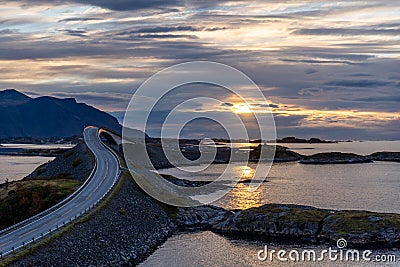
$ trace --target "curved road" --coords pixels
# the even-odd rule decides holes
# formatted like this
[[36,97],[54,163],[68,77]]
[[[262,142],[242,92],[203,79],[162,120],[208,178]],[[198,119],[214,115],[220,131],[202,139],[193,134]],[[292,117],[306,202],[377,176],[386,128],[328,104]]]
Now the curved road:
[[118,160],[114,154],[100,142],[98,134],[99,129],[94,127],[87,127],[84,132],[85,142],[94,155],[96,160],[96,168],[86,184],[79,193],[60,207],[46,215],[43,216],[4,235],[0,237],[0,250],[3,255],[7,254],[33,241],[38,239],[43,236],[81,215],[100,201],[111,189],[116,182],[120,173]]

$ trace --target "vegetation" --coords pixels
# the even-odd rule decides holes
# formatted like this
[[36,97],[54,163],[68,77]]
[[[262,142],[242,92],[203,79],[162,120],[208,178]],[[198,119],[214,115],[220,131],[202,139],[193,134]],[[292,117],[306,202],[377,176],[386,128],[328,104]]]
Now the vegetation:
[[30,217],[54,205],[75,191],[79,187],[80,182],[70,179],[37,180],[33,180],[12,182],[7,185],[0,185],[0,212],[1,216],[0,225],[0,229],[3,229]]
[[362,211],[340,211],[331,216],[330,221],[335,222],[330,225],[330,229],[337,232],[341,234],[360,233],[371,232],[379,230],[392,228],[393,229],[400,229],[400,215],[396,214],[391,214],[377,213]]
[[46,168],[45,167],[41,167],[36,170],[36,175],[38,175],[38,176],[46,172]]
[[270,204],[271,205],[266,205],[256,208],[252,208],[247,211],[263,214],[271,214],[273,213],[281,215],[282,220],[286,220],[298,223],[317,223],[323,220],[329,213],[329,211],[321,209],[311,208],[307,208],[290,205]]
[[72,165],[74,168],[80,165],[82,162],[81,158],[77,158],[73,161]]
[[68,151],[63,154],[63,156],[65,159],[68,158],[74,154],[76,152],[72,149],[69,149]]

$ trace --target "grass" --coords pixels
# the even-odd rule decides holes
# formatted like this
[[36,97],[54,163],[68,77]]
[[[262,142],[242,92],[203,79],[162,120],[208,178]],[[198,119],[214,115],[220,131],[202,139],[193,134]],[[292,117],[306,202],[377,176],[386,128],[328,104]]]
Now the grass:
[[69,179],[62,179],[42,180],[37,179],[33,180],[27,180],[12,182],[7,184],[0,185],[0,213],[2,218],[0,221],[0,229],[3,229],[30,217],[38,213],[51,207],[72,193],[79,187],[81,183],[75,180]]
[[[23,257],[31,254],[43,247],[50,244],[58,238],[65,234],[69,232],[76,226],[87,221],[103,208],[107,207],[112,198],[120,191],[124,183],[125,179],[129,178],[126,175],[122,174],[120,179],[112,192],[104,199],[102,201],[99,206],[98,206],[93,210],[88,213],[84,216],[63,228],[61,228],[46,238],[39,240],[34,244],[30,244],[27,248],[19,252],[10,255],[0,261],[0,267],[5,267]],[[68,183],[64,184],[64,186],[68,187]],[[123,216],[123,214],[120,215]]]
[[326,210],[318,209],[306,209],[298,207],[292,207],[288,206],[282,207],[278,205],[274,204],[266,205],[258,208],[252,208],[248,211],[255,212],[261,214],[282,213],[282,220],[286,220],[298,223],[318,223],[330,213]]
[[[333,230],[334,230],[341,234],[360,233],[375,231],[380,231],[384,229],[392,228],[399,229],[400,227],[400,214],[389,214],[377,213],[362,211],[338,211],[329,218],[335,223],[332,226]],[[375,221],[371,220],[372,217],[380,219]]]

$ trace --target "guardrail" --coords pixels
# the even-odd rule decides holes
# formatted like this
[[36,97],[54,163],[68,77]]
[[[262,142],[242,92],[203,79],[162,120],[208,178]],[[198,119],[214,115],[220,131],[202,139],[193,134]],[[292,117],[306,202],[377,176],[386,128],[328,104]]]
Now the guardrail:
[[[76,219],[92,210],[95,207],[113,190],[116,185],[122,171],[119,168],[118,173],[113,182],[111,186],[98,200],[83,211],[78,214],[71,217],[60,225],[56,225],[56,226],[52,228],[50,227],[48,232],[42,233],[36,237],[32,237],[32,239],[26,242],[22,242],[18,247],[12,247],[12,249],[3,253],[0,249],[0,258],[16,251],[24,247],[33,243],[38,240],[67,225],[72,222]],[[65,199],[52,207],[32,217],[5,229],[0,232],[0,236],[1,235],[19,227],[27,225],[40,217],[44,217],[49,215],[54,212],[64,204],[71,200],[84,189],[87,185],[92,179],[95,172],[97,168],[97,160],[93,169],[89,177],[82,186],[75,191],[75,192]],[[116,158],[118,162],[120,168],[120,163],[119,156],[99,138],[99,131],[97,132],[97,138],[101,144],[107,148]]]
[[66,198],[60,202],[51,207],[46,210],[39,213],[29,218],[11,226],[0,231],[0,236],[5,234],[11,231],[24,225],[30,224],[28,223],[39,218],[51,213],[72,199],[84,189],[91,180],[97,167],[97,161],[95,161],[93,169],[87,180],[86,178],[85,182],[78,188],[78,189]]

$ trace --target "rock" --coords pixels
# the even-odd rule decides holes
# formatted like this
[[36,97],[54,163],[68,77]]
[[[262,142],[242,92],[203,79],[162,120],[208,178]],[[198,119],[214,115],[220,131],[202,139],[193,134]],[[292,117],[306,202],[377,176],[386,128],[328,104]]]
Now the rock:
[[400,244],[400,215],[396,214],[384,214],[362,211],[339,211],[330,215],[323,220],[322,228],[318,238],[329,243],[335,243],[339,238],[344,238],[348,241],[348,245],[352,247],[374,247],[385,248],[398,247]]
[[[286,147],[280,146],[279,145],[275,147],[274,162],[289,162],[296,161],[300,160],[303,156],[297,153],[290,150]],[[265,160],[269,160],[267,159],[260,159],[261,149],[264,149],[265,153],[269,154],[273,151],[274,147],[273,146],[265,145],[258,145],[257,147],[253,149],[250,153],[249,160],[255,162]]]
[[330,153],[321,153],[310,156],[304,157],[301,161],[300,159],[299,163],[306,164],[344,164],[365,163],[369,163],[373,161],[368,157],[350,153],[332,152]]
[[400,247],[400,214],[385,214],[361,211],[335,211],[315,208],[307,206],[276,204],[268,204],[260,207],[234,212],[211,206],[204,206],[179,210],[176,217],[178,226],[184,230],[210,230],[219,233],[261,238],[283,238],[311,243],[329,243],[335,245],[338,239],[345,238],[348,242],[348,247],[363,247],[386,248]]
[[[145,259],[174,232],[177,228],[166,213],[153,199],[137,188],[130,178],[124,178],[121,187],[106,206],[90,216],[90,220],[85,220],[77,224],[67,232],[53,240],[47,245],[37,249],[10,265],[12,266],[122,266],[131,266],[136,265]],[[127,213],[122,216],[119,211],[122,207]]]
[[179,208],[176,216],[177,224],[181,229],[194,229],[192,228],[201,229],[212,229],[213,225],[217,224],[227,219],[232,213],[231,211],[228,211],[222,208],[217,207],[213,206],[199,206],[201,207],[183,208]]
[[269,204],[256,208],[240,211],[226,221],[221,222],[213,227],[212,229],[218,232],[229,232],[239,234],[245,234],[269,237],[285,237],[289,236],[310,242],[314,242],[319,228],[319,224],[325,216],[329,215],[329,211],[318,209],[312,207],[291,205]]
[[[52,161],[48,163],[44,164],[40,166],[33,172],[31,174],[24,178],[24,180],[39,179],[51,179],[63,177],[64,178],[72,178],[81,182],[83,182],[88,178],[94,167],[94,161],[85,143],[81,142],[74,147],[70,149]],[[80,162],[77,166],[77,162]]]
[[377,152],[368,156],[371,160],[380,161],[385,161],[400,162],[400,152]]

